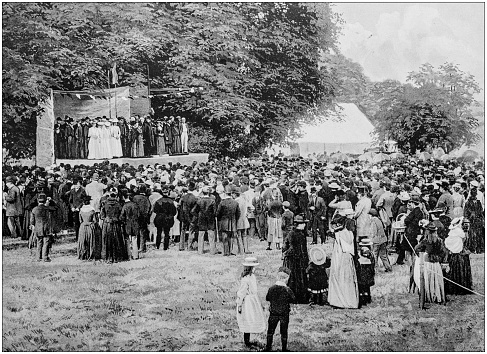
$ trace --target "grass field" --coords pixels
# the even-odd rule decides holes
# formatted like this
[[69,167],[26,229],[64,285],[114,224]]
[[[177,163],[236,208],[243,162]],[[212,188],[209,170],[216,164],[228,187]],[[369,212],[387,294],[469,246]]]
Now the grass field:
[[[52,263],[37,263],[26,247],[3,250],[3,351],[247,351],[238,328],[235,313],[235,294],[238,287],[242,257],[234,256],[230,257],[199,255],[194,252],[179,252],[174,245],[167,251],[150,249],[143,259],[110,265],[76,260],[76,244],[72,241],[53,245]],[[293,351],[485,351],[485,315],[484,298],[476,295],[450,297],[447,306],[433,305],[427,310],[418,309],[418,296],[407,292],[408,266],[395,266],[392,273],[377,272],[376,284],[372,289],[372,304],[360,310],[347,310],[297,305],[291,316],[289,335],[289,349]],[[279,250],[265,251],[265,244],[253,240],[251,248],[261,264],[257,273],[260,297],[263,301],[267,290],[274,282],[274,274],[282,263]],[[471,255],[475,291],[484,293],[484,255]],[[265,332],[251,337],[264,345]],[[273,350],[280,350],[280,337],[276,333]],[[326,244],[330,254],[332,244]]]

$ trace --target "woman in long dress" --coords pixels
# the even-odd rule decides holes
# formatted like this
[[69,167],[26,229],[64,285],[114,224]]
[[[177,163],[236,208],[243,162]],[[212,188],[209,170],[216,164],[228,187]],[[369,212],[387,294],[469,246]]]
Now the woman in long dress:
[[156,138],[156,142],[157,154],[160,156],[167,154],[166,150],[165,139],[163,126],[161,121],[157,123]]
[[[437,235],[437,228],[434,223],[429,223],[426,227],[424,236],[419,243],[415,246],[414,250],[417,255],[424,252],[424,277],[425,299],[427,302],[434,303],[442,303],[446,302],[443,274],[440,262],[442,262],[445,258],[446,254],[443,242]],[[419,290],[420,278],[420,258],[416,256],[413,267],[414,271],[414,281]]]
[[118,201],[116,189],[111,189],[108,197],[101,207],[100,213],[100,217],[103,222],[102,227],[102,251],[101,256],[107,263],[111,263],[129,259],[128,258],[127,251],[124,241],[119,219],[122,207]]
[[110,159],[113,158],[113,154],[110,135],[111,136],[110,126],[110,122],[104,120],[102,125],[101,128],[100,136],[102,158],[106,159]]
[[78,242],[78,259],[83,260],[95,260],[100,259],[101,245],[101,231],[99,228],[97,217],[94,208],[90,205],[91,197],[86,195],[83,200],[83,206],[81,207],[79,212],[80,224]]
[[469,220],[470,226],[466,243],[466,248],[470,251],[474,253],[484,253],[485,249],[485,236],[484,213],[481,202],[477,198],[477,188],[472,188],[470,194],[465,205],[464,214],[465,218]]
[[100,150],[101,146],[100,137],[100,129],[99,127],[101,123],[100,121],[98,124],[94,122],[92,126],[92,127],[89,128],[88,133],[89,140],[88,145],[88,159],[99,159],[100,157]]
[[463,229],[463,217],[459,217],[452,220],[450,227],[450,231],[448,236],[445,240],[445,246],[448,251],[448,265],[449,269],[446,274],[449,279],[464,287],[462,288],[448,281],[445,282],[445,290],[446,294],[462,295],[472,293],[467,289],[472,289],[472,276],[469,253],[464,247],[465,233]]
[[344,227],[346,217],[338,216],[332,221],[332,228],[334,225],[334,236],[335,240],[332,253],[329,281],[328,303],[332,306],[342,308],[359,308],[359,296],[357,276],[353,258],[355,252],[354,241],[354,237],[353,233]]
[[111,147],[113,157],[122,157],[123,155],[121,139],[121,134],[120,129],[118,125],[118,120],[114,118],[114,119],[111,120],[112,125],[109,127],[110,131],[110,135]]
[[284,257],[283,266],[290,270],[290,275],[288,283],[289,288],[292,290],[296,298],[296,302],[303,304],[308,303],[309,294],[308,291],[308,281],[306,271],[309,263],[309,259],[307,249],[306,235],[304,231],[307,222],[302,215],[297,215],[294,219],[295,226],[286,239],[283,248],[283,253]]
[[256,258],[252,257],[247,257],[243,263],[244,269],[241,276],[241,281],[239,289],[237,292],[237,298],[236,302],[237,308],[237,320],[240,331],[244,333],[244,344],[249,347],[252,345],[250,341],[250,333],[261,333],[265,331],[266,327],[266,322],[263,311],[262,305],[259,298],[257,288],[257,280],[253,272],[255,266],[259,265]]

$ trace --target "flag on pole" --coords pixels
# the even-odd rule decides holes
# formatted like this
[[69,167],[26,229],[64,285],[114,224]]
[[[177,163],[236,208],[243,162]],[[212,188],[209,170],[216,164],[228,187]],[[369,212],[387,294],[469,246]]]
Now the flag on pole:
[[117,85],[118,83],[118,76],[116,68],[116,62],[115,62],[112,69],[111,68],[112,74],[112,83],[113,85]]

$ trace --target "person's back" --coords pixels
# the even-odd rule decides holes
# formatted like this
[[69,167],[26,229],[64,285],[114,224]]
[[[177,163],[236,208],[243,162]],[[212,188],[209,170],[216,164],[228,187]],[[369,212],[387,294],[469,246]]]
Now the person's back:
[[290,304],[296,302],[295,296],[292,290],[286,285],[289,279],[290,271],[287,267],[282,267],[278,270],[276,285],[271,286],[268,291],[266,297],[266,301],[270,302],[267,336],[267,342],[265,350],[270,352],[272,349],[273,336],[278,323],[280,322],[280,330],[282,347],[282,351],[287,351],[288,330],[290,309]]

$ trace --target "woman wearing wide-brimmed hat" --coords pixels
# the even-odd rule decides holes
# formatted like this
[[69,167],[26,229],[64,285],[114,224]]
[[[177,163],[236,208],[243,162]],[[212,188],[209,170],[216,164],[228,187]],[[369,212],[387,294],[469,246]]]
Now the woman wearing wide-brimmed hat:
[[257,286],[257,280],[254,274],[254,268],[259,265],[256,257],[247,257],[242,264],[244,267],[241,277],[240,287],[237,293],[237,298],[236,302],[237,308],[237,320],[240,331],[244,333],[244,342],[246,346],[251,346],[250,337],[250,333],[261,333],[265,331],[266,327],[266,323],[262,305],[258,295]]
[[282,265],[290,270],[290,277],[288,283],[289,288],[293,291],[297,303],[302,303],[304,304],[308,302],[308,286],[306,270],[309,262],[305,229],[306,225],[309,221],[304,219],[304,215],[300,214],[294,217],[295,226],[286,239],[283,249],[284,260]]
[[331,231],[335,240],[332,253],[329,280],[328,303],[334,307],[345,308],[358,308],[359,304],[359,295],[356,271],[353,258],[355,254],[354,239],[353,233],[345,227],[346,216],[339,215],[332,220],[332,226]]
[[448,281],[445,282],[445,290],[446,294],[451,294],[462,295],[472,293],[467,289],[472,289],[472,276],[469,253],[464,247],[464,243],[466,235],[463,229],[464,217],[458,217],[453,219],[449,228],[449,232],[448,236],[445,240],[445,246],[448,251],[448,257],[447,255],[448,265],[446,275],[449,279],[464,287],[462,288]]

